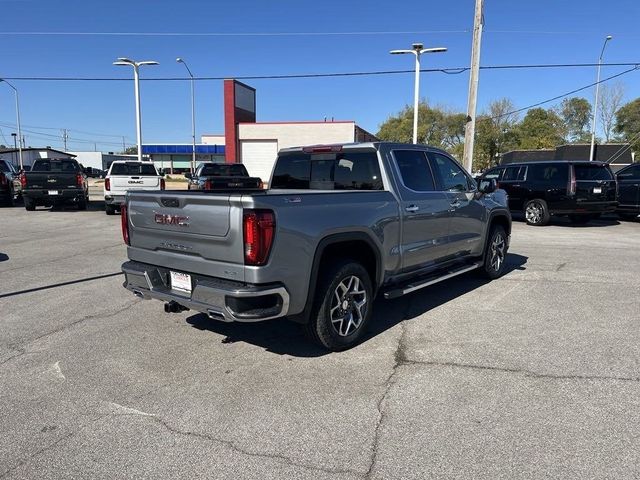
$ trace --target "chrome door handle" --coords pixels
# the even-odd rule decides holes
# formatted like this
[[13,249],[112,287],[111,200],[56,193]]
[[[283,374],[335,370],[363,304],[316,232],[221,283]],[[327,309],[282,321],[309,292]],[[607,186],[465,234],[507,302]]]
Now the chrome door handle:
[[415,212],[419,210],[419,206],[415,205],[412,205],[405,207],[405,209],[408,212]]

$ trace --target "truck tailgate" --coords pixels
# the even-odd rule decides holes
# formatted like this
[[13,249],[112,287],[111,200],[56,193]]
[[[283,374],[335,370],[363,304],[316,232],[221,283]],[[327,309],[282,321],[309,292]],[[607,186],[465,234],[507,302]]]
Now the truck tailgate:
[[236,194],[204,193],[195,195],[191,192],[134,192],[130,191],[127,197],[130,237],[129,258],[142,262],[159,265],[178,270],[240,281],[244,281],[244,263],[241,194]]
[[78,188],[76,173],[56,172],[26,172],[27,184],[27,189],[49,189],[53,190],[57,189]]
[[119,194],[124,195],[126,191],[135,190],[160,190],[160,176],[124,176],[114,175],[116,176],[109,176],[111,184],[110,192],[115,195]]

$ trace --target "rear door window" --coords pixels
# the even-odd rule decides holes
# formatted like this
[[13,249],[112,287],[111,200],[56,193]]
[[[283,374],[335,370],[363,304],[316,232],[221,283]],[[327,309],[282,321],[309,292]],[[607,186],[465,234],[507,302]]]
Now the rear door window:
[[576,181],[589,181],[608,180],[612,180],[613,178],[612,174],[609,168],[605,165],[597,165],[579,164],[575,164],[574,166]]
[[501,176],[504,171],[504,168],[496,168],[490,170],[483,175],[483,179],[494,179],[499,180]]
[[432,172],[427,158],[424,152],[413,150],[399,150],[393,152],[396,164],[400,172],[403,184],[409,189],[420,192],[435,191],[435,184]]
[[135,176],[156,176],[158,175],[154,165],[150,164],[130,163],[113,163],[110,174],[112,175]]
[[278,158],[273,176],[271,189],[302,189],[325,190],[382,190],[383,186],[378,161],[377,153],[373,151],[361,152],[322,153],[310,153],[298,152],[282,155]]
[[568,178],[568,164],[564,163],[552,163],[550,164],[538,164],[529,166],[528,180],[547,185],[554,185],[559,186],[566,185]]

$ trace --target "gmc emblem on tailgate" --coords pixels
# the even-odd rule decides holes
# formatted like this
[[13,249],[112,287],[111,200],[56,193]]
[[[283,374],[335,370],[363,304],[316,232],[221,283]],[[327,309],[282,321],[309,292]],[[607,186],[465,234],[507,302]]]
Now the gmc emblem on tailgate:
[[188,227],[189,225],[189,216],[183,216],[163,214],[154,212],[154,217],[155,223],[165,225],[175,225],[179,226]]

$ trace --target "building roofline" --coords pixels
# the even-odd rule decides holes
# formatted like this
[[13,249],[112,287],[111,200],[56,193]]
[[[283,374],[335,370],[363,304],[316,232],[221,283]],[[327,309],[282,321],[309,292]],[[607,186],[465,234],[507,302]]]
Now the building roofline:
[[[41,148],[33,147],[28,147],[26,148],[22,148],[21,151],[25,152],[26,151],[42,151],[44,150],[59,153],[70,156],[75,157],[76,155],[70,153],[55,149],[47,147],[39,147]],[[0,153],[6,153],[19,152],[20,150],[21,149],[6,149],[8,150],[4,150],[0,151]]]
[[239,122],[238,125],[251,125],[255,124],[260,125],[268,125],[273,124],[277,125],[288,124],[356,124],[356,122],[352,120],[341,120],[339,121],[283,121],[261,122]]

